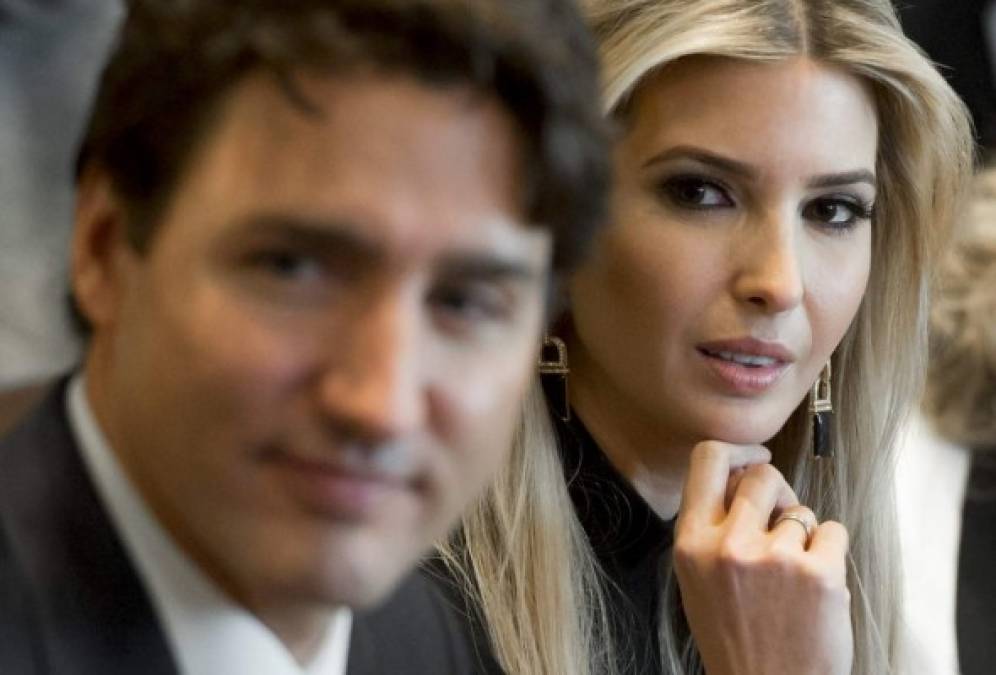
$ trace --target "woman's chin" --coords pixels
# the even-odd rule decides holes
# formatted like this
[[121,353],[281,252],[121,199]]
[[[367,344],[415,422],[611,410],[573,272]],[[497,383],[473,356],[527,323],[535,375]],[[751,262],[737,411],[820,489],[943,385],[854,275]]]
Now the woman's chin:
[[699,436],[703,441],[707,440],[720,441],[727,443],[739,445],[763,445],[776,435],[783,425],[785,420],[769,422],[762,421],[750,422],[743,420],[738,420],[736,424],[731,424],[729,420],[723,420],[707,426]]
[[[779,432],[797,408],[802,395],[795,392],[778,392],[778,395],[759,397],[750,399],[725,397],[703,394],[686,399],[680,409],[669,414],[666,419],[676,427],[681,436],[698,440],[714,440],[740,445],[765,444]],[[683,434],[679,427],[684,427]]]

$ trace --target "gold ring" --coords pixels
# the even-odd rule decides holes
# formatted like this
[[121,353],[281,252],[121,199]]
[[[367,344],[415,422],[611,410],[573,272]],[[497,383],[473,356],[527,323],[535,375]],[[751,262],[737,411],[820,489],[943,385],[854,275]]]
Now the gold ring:
[[786,512],[788,513],[783,513],[775,520],[775,527],[785,521],[792,521],[797,523],[803,527],[806,535],[806,543],[808,544],[812,537],[814,528],[811,522],[794,512]]

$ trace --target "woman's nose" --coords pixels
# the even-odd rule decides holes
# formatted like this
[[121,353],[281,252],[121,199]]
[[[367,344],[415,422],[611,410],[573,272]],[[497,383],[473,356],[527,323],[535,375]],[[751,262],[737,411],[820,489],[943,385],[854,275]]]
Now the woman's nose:
[[794,229],[798,226],[790,216],[779,214],[768,214],[760,224],[745,227],[742,239],[733,243],[733,253],[738,259],[737,271],[734,281],[734,292],[738,300],[753,305],[765,313],[776,314],[790,311],[801,303],[804,293],[804,284],[799,237]]

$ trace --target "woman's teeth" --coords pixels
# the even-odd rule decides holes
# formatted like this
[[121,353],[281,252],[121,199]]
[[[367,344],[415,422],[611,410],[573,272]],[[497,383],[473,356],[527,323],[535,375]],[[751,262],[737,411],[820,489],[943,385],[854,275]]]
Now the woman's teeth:
[[767,367],[776,365],[778,360],[771,357],[739,354],[730,352],[721,351],[719,352],[706,352],[710,355],[720,359],[751,367]]

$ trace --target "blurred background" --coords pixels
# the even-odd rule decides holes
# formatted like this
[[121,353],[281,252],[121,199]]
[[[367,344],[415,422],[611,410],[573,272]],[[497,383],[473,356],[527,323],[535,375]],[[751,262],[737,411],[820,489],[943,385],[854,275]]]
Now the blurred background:
[[66,254],[73,208],[72,171],[73,158],[103,60],[112,41],[122,8],[117,0],[0,0],[0,389],[65,370],[76,358],[76,346],[66,313]]

